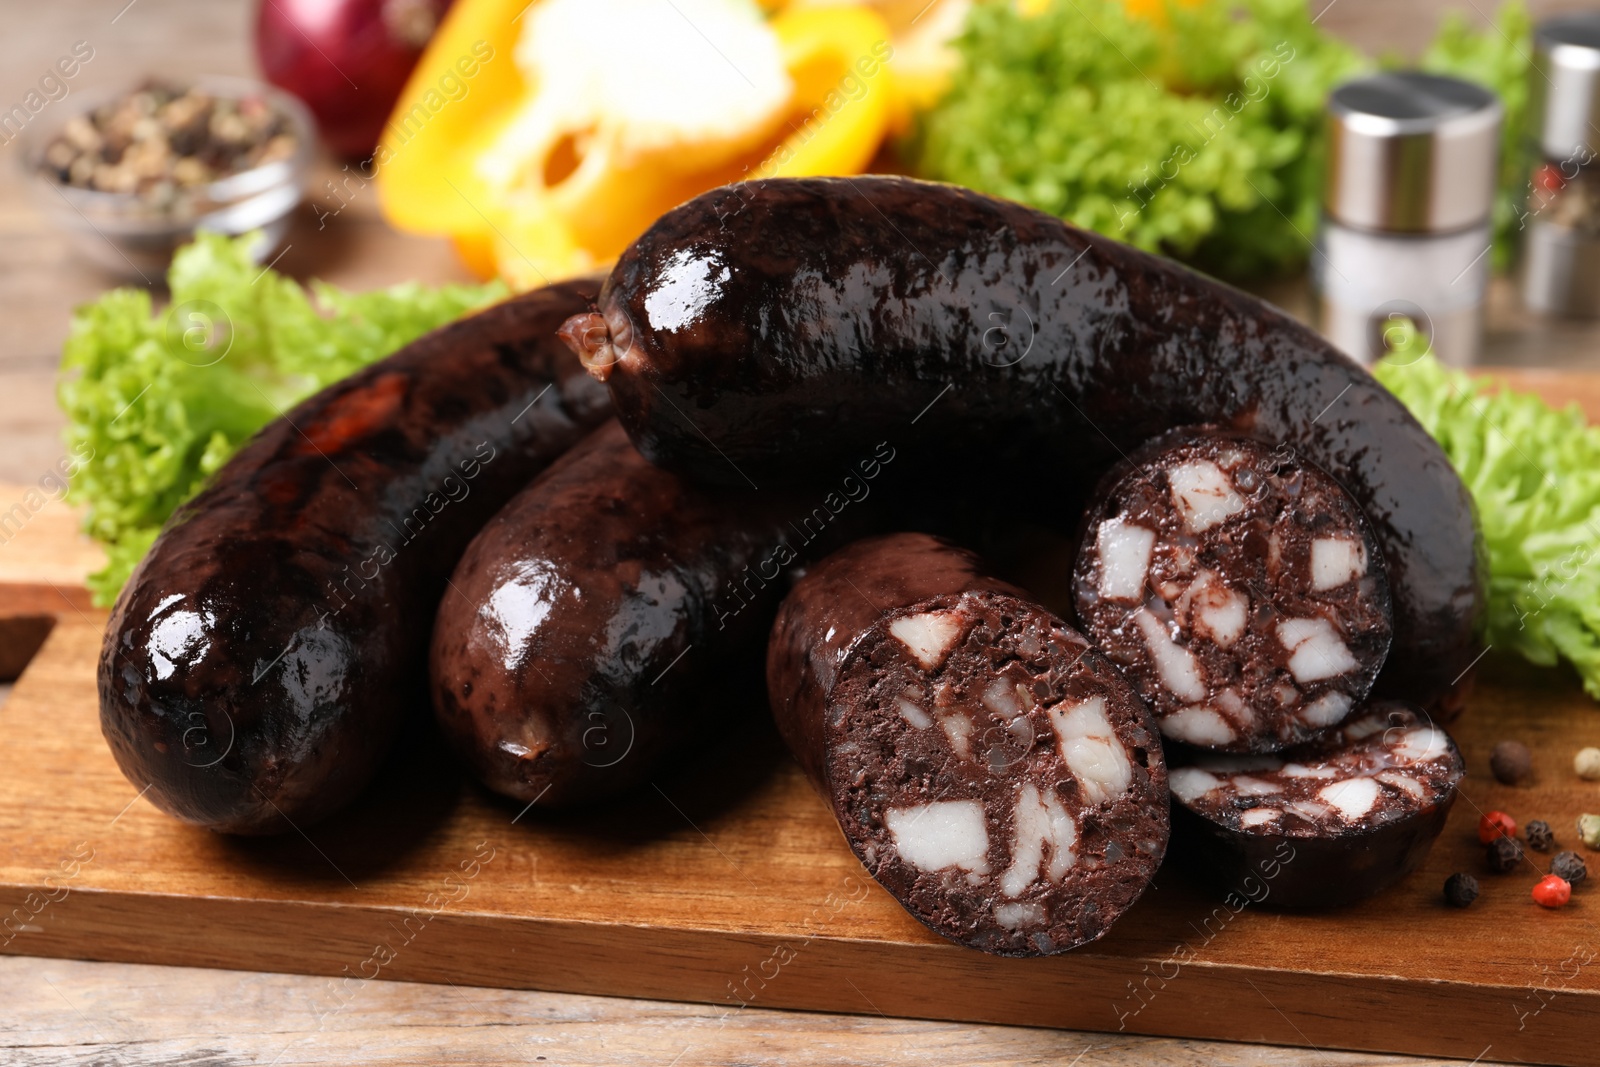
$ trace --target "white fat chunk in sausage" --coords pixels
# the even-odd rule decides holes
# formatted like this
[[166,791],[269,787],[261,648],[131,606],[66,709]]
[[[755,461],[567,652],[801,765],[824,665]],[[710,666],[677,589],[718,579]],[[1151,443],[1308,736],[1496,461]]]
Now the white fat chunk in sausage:
[[1318,790],[1318,797],[1338,812],[1348,822],[1358,821],[1372,810],[1380,794],[1379,784],[1370,777],[1357,777],[1331,783]]
[[1175,643],[1160,620],[1144,607],[1135,612],[1134,619],[1144,638],[1162,684],[1181,700],[1193,702],[1203,700],[1207,695],[1199,663],[1189,650]]
[[1425,799],[1425,790],[1421,783],[1403,774],[1393,771],[1383,771],[1374,776],[1377,780],[1397,788],[1418,800]]
[[1108,599],[1135,601],[1142,599],[1156,536],[1154,531],[1125,521],[1119,516],[1101,523],[1096,533],[1096,548],[1101,567],[1099,586],[1100,595]]
[[1295,763],[1288,763],[1283,766],[1281,773],[1287,777],[1298,778],[1331,778],[1337,776],[1338,771],[1333,767]]
[[1178,606],[1179,615],[1189,614],[1192,628],[1225,649],[1231,647],[1245,631],[1249,610],[1249,600],[1247,596],[1224,585],[1214,571],[1203,570],[1185,593]]
[[1035,785],[1030,782],[1024,785],[1018,795],[1013,818],[1014,839],[1011,865],[1001,876],[1001,890],[1004,896],[1015,898],[1037,880],[1048,850],[1047,878],[1052,882],[1060,882],[1075,863],[1076,824],[1050,789],[1042,795]]
[[1216,464],[1205,459],[1178,464],[1168,471],[1168,480],[1173,500],[1189,531],[1196,534],[1204,532],[1244,510],[1245,504],[1228,477]]
[[1006,728],[1009,733],[1020,742],[1024,744],[1030,744],[1034,737],[1033,725],[1027,716],[1019,716],[1008,724]]
[[986,688],[980,699],[985,706],[998,717],[1009,721],[1023,714],[1027,706],[1020,701],[1016,683],[1004,677],[996,677]]
[[925,729],[932,725],[932,718],[918,704],[904,696],[897,698],[896,703],[897,709],[904,720],[915,729]]
[[1448,751],[1448,739],[1443,732],[1430,725],[1410,728],[1404,731],[1392,751],[1398,762],[1407,765],[1428,761],[1439,757]]
[[1282,813],[1278,809],[1268,808],[1251,808],[1240,813],[1239,821],[1242,828],[1253,828],[1268,824],[1277,820]]
[[1247,705],[1233,688],[1228,687],[1221,690],[1213,696],[1211,703],[1235,723],[1242,725],[1249,725],[1255,722],[1255,715],[1252,709]]
[[1064,762],[1077,780],[1084,799],[1090,803],[1100,803],[1120,795],[1129,788],[1133,777],[1131,762],[1108,717],[1104,698],[1096,697],[1069,708],[1053,707],[1049,712]]
[[1006,902],[997,904],[994,911],[996,923],[1006,929],[1015,930],[1025,925],[1043,925],[1047,919],[1041,903]]
[[939,722],[956,754],[965,760],[971,757],[970,739],[974,731],[973,723],[967,715],[958,709],[953,709],[939,714]]
[[1331,813],[1331,809],[1325,804],[1312,800],[1296,800],[1285,805],[1286,811],[1292,811],[1315,823],[1322,823]]
[[950,867],[957,867],[972,874],[983,875],[988,873],[988,838],[982,802],[978,800],[938,801],[902,808],[890,808],[885,810],[885,821],[897,851],[903,861],[921,870],[931,872]]
[[1358,542],[1347,538],[1317,538],[1312,541],[1310,555],[1310,565],[1313,590],[1319,592],[1330,591],[1365,575],[1367,568],[1366,548]]
[[1359,665],[1330,622],[1321,618],[1286,619],[1277,624],[1277,633],[1280,641],[1291,654],[1288,669],[1298,683],[1304,684],[1336,677],[1357,669]]
[[1231,787],[1238,794],[1246,796],[1265,796],[1277,794],[1281,792],[1280,788],[1272,783],[1244,775],[1237,775],[1231,781]]
[[1232,741],[1235,736],[1234,730],[1218,712],[1206,706],[1190,706],[1161,718],[1159,725],[1161,732],[1172,739],[1200,745],[1221,745]]
[[962,626],[962,619],[955,612],[928,612],[896,619],[889,626],[889,633],[903,644],[924,670],[933,670],[941,664],[960,637]]
[[1360,740],[1377,733],[1384,731],[1386,726],[1386,719],[1380,715],[1368,715],[1344,726],[1342,732],[1348,741]]
[[1190,766],[1172,769],[1168,776],[1169,790],[1184,803],[1189,803],[1222,786],[1222,781],[1215,776],[1197,767]]
[[1338,722],[1347,714],[1353,702],[1347,694],[1331,690],[1315,700],[1301,710],[1298,715],[1306,724],[1317,727],[1328,726]]

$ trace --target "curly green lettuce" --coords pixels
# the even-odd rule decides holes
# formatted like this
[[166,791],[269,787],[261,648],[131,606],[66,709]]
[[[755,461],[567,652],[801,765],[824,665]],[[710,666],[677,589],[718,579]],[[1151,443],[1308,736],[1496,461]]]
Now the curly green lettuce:
[[[1183,258],[1221,276],[1242,279],[1302,267],[1316,232],[1325,162],[1325,97],[1337,84],[1374,68],[1374,63],[1317,26],[1305,0],[1165,0],[1159,19],[1131,12],[1124,0],[1054,0],[1033,16],[1008,3],[975,4],[955,47],[960,61],[947,94],[923,115],[906,151],[917,173],[1016,200],[1146,250]],[[1449,14],[1418,64],[1425,69],[1477,81],[1499,92],[1507,110],[1495,220],[1497,266],[1505,267],[1514,248],[1527,181],[1521,150],[1526,127],[1531,21],[1522,0],[1509,0],[1490,27],[1475,30],[1458,14]]]
[[961,60],[946,96],[923,115],[908,152],[918,173],[1010,198],[1142,248],[1183,257],[1224,276],[1247,277],[1302,265],[1317,224],[1324,100],[1330,87],[1370,66],[1356,50],[1317,29],[1303,0],[1246,0],[1200,3],[1169,2],[1160,21],[1128,13],[1121,0],[1056,0],[1036,15],[1023,15],[1011,4],[976,4],[954,46]]
[[1490,560],[1488,642],[1492,648],[1516,652],[1537,665],[1552,666],[1565,659],[1578,671],[1587,694],[1600,701],[1600,543],[1600,428],[1590,426],[1576,404],[1558,411],[1534,396],[1509,390],[1442,366],[1426,350],[1426,344],[1413,337],[1397,338],[1393,354],[1376,366],[1377,377],[1410,409],[1442,446],[1474,498]]
[[422,334],[506,295],[503,285],[430,287],[409,284],[353,295],[317,281],[308,289],[250,260],[250,236],[235,239],[205,233],[177,253],[169,272],[170,306],[157,311],[145,289],[116,289],[75,311],[64,350],[58,400],[68,420],[66,443],[82,461],[68,494],[83,510],[85,531],[105,547],[109,563],[88,580],[97,604],[110,604],[167,519],[256,431],[302,398],[388,354]]

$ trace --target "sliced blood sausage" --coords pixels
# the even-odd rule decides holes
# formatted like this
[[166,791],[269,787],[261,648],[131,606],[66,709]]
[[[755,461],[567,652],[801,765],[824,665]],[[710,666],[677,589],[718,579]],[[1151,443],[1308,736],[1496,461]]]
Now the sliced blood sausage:
[[801,557],[789,520],[803,510],[781,493],[733,494],[700,488],[644,460],[613,421],[573,449],[491,519],[464,554],[439,609],[430,657],[435,714],[448,740],[482,782],[501,794],[547,806],[595,800],[640,784],[664,756],[692,737],[719,698],[717,683],[743,662],[756,663],[784,588],[776,573]]
[[172,518],[124,589],[111,616],[98,669],[102,730],[125,775],[155,805],[185,821],[236,834],[273,832],[306,825],[345,804],[370,780],[406,713],[425,708],[428,630],[449,570],[480,526],[527,481],[609,415],[609,401],[553,334],[562,320],[594,299],[595,284],[560,284],[516,298],[429,334],[391,356],[311,397],[262,430],[219,471],[206,489]]
[[1486,573],[1469,494],[1442,451],[1404,406],[1363,369],[1309,329],[1264,303],[1165,260],[1071,227],[1039,212],[957,188],[892,177],[747,181],[702,195],[662,217],[620,257],[594,313],[570,321],[564,334],[612,391],[619,417],[647,458],[702,478],[764,485],[807,476],[888,436],[908,459],[941,474],[954,459],[976,458],[991,479],[1013,471],[1024,479],[1017,500],[1048,499],[1091,483],[1123,453],[1178,426],[1213,425],[1291,446],[1343,485],[1366,513],[1388,570],[1396,638],[1379,688],[1427,704],[1451,696],[1478,655],[1486,610]]
[[917,533],[859,541],[812,568],[784,601],[768,649],[768,688],[780,732],[830,804],[850,846],[875,878],[916,918],[950,940],[999,955],[1032,956],[1064,951],[1100,937],[1142,894],[1163,857],[1167,837],[1166,778],[1155,726],[1144,704],[1115,668],[1075,632],[1013,587],[986,576],[973,556],[941,540]]
[[1235,435],[1187,432],[1151,443],[1112,470],[1090,510],[1074,573],[1075,610],[1088,636],[1122,668],[1152,708],[1165,737],[1229,751],[1272,751],[1308,740],[1341,721],[1364,699],[1390,647],[1390,602],[1380,556],[1358,507],[1334,480],[1286,446],[1273,447]]
[[1218,894],[1235,894],[1268,907],[1288,909],[1328,908],[1353,903],[1389,887],[1418,866],[1443,828],[1465,768],[1454,740],[1413,705],[1385,700],[1370,706],[1325,740],[1276,755],[1181,754],[1169,747],[1174,855]]

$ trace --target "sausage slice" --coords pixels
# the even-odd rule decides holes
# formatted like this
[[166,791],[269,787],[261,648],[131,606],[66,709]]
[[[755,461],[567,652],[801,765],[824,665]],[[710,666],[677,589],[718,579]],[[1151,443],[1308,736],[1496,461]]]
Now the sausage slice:
[[1175,855],[1216,893],[1245,896],[1264,906],[1286,909],[1330,908],[1355,903],[1392,885],[1419,866],[1443,828],[1466,768],[1452,738],[1413,705],[1388,701],[1373,705],[1326,740],[1276,755],[1183,754],[1169,750]]
[[1162,439],[1143,448],[1109,476],[1089,514],[1074,573],[1075,610],[1087,633],[1125,672],[1151,706],[1166,738],[1229,751],[1271,751],[1308,740],[1340,722],[1364,699],[1389,650],[1392,624],[1382,556],[1358,507],[1332,478],[1287,446],[1273,447],[1235,434],[1201,433]]
[[984,575],[976,558],[949,543],[917,533],[861,541],[815,566],[784,600],[769,648],[768,689],[780,730],[830,805],[850,846],[872,874],[915,918],[952,941],[998,955],[1033,956],[1062,952],[1100,937],[1143,893],[1162,858],[1167,841],[1166,778],[1156,730],[1144,704],[1111,663],[1075,632],[1013,587]]

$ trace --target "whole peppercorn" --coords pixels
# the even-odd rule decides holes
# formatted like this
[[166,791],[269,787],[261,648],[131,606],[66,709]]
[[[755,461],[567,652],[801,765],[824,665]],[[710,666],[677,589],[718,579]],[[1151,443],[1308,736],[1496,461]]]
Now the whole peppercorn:
[[1499,837],[1515,837],[1517,826],[1515,820],[1502,811],[1490,811],[1482,816],[1478,828],[1478,836],[1481,843],[1488,844]]
[[1522,861],[1524,854],[1521,844],[1515,838],[1501,837],[1496,839],[1488,846],[1487,857],[1490,868],[1497,873],[1506,873],[1514,869]]
[[1600,815],[1592,814],[1584,814],[1579,817],[1577,827],[1580,839],[1584,845],[1591,849],[1600,850]]
[[1586,862],[1574,851],[1564,851],[1557,854],[1550,864],[1549,873],[1557,876],[1570,883],[1575,884],[1585,879],[1587,875]]
[[1518,741],[1510,740],[1498,743],[1492,751],[1490,758],[1490,768],[1495,778],[1503,784],[1514,785],[1525,781],[1531,773],[1531,753],[1526,745]]
[[1473,903],[1479,894],[1478,880],[1469,874],[1459,872],[1449,876],[1444,885],[1444,897],[1449,904],[1457,908],[1464,908]]
[[1529,821],[1525,828],[1525,835],[1529,847],[1538,852],[1549,852],[1554,844],[1553,832],[1548,823],[1542,820]]
[[1578,776],[1586,780],[1600,780],[1600,748],[1592,747],[1587,747],[1578,751],[1574,759],[1574,769]]
[[1565,905],[1570,900],[1571,887],[1568,882],[1556,875],[1549,875],[1536,884],[1531,893],[1536,903],[1548,908],[1558,908]]

